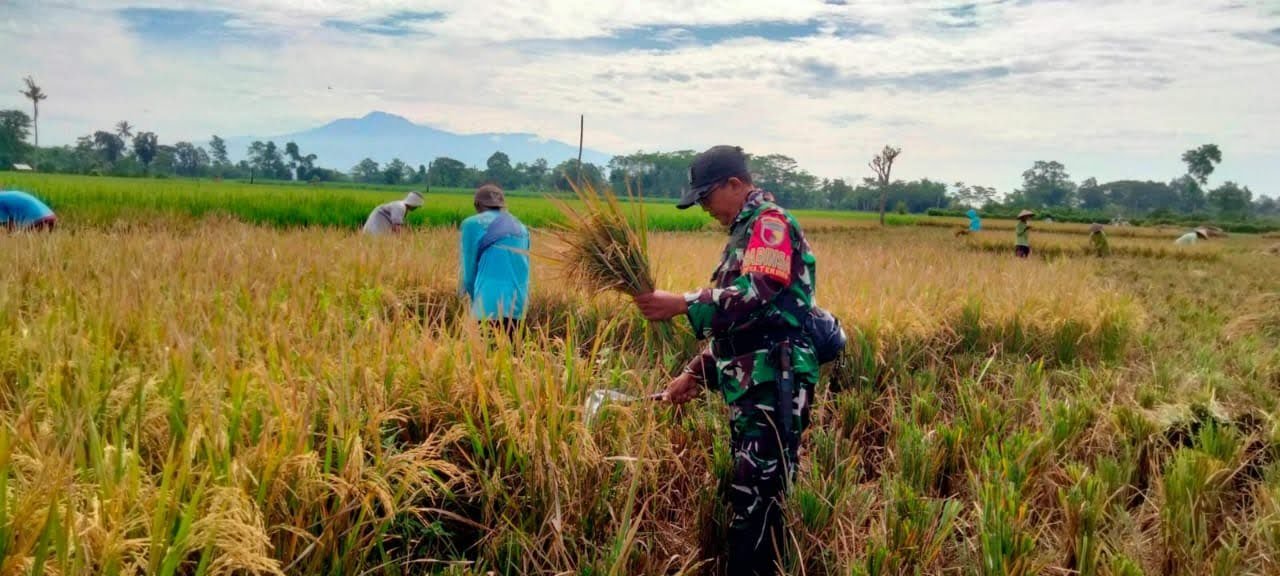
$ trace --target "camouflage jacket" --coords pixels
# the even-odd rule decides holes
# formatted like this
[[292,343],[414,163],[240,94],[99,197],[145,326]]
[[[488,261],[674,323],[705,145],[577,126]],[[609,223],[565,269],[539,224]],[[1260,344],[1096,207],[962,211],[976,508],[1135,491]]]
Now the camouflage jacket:
[[[729,230],[730,238],[712,278],[713,287],[687,293],[688,317],[697,338],[725,338],[745,332],[799,331],[814,299],[816,260],[795,219],[779,206],[766,200],[764,191],[753,189]],[[733,402],[756,383],[777,381],[775,362],[764,349],[729,358],[715,358],[708,348],[685,369],[696,376],[709,374],[713,362],[718,384],[727,401]],[[810,345],[802,343],[793,347],[792,365],[797,373],[817,372],[819,363]]]

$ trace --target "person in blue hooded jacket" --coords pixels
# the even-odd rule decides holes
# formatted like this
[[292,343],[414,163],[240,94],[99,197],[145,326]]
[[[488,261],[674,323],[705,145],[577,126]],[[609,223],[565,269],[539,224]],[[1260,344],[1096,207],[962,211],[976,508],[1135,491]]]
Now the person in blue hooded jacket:
[[10,232],[30,230],[35,231],[45,230],[50,231],[56,227],[57,217],[49,207],[37,198],[25,192],[14,190],[0,190],[0,230]]
[[970,232],[977,232],[981,230],[981,220],[978,213],[973,209],[969,209],[966,214],[970,220],[969,229]]
[[488,322],[500,328],[510,335],[515,333],[524,317],[529,294],[529,255],[530,239],[528,229],[506,209],[504,193],[496,184],[484,184],[476,190],[474,204],[477,214],[467,218],[461,223],[460,244],[461,273],[459,292],[470,298],[470,312],[474,319]]

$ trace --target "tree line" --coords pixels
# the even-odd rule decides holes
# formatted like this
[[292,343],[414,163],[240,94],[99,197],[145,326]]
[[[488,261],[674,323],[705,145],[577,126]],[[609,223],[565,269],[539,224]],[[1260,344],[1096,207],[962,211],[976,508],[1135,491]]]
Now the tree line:
[[497,150],[488,160],[484,168],[476,168],[449,157],[438,157],[428,165],[413,166],[398,158],[383,164],[367,157],[345,172],[320,166],[316,154],[308,154],[294,142],[288,142],[282,147],[273,141],[255,141],[249,145],[242,160],[231,162],[226,140],[214,134],[206,146],[184,141],[164,145],[154,132],[138,130],[126,121],[119,122],[115,127],[79,137],[75,145],[37,148],[27,142],[32,126],[31,117],[19,110],[2,110],[0,114],[0,168],[9,168],[15,164],[37,165],[41,172],[132,177],[187,177],[312,182],[347,182],[390,185],[416,184],[449,187],[474,187],[486,182],[496,182],[510,189],[570,190],[569,180],[580,178],[598,186],[605,184],[601,167],[585,161],[580,173],[575,159],[566,160],[553,167],[544,159],[512,164],[507,154]]
[[[569,159],[552,166],[544,159],[513,163],[505,152],[495,151],[481,168],[444,156],[415,167],[397,158],[383,164],[368,157],[345,171],[319,166],[319,158],[289,141],[282,147],[271,141],[254,141],[241,161],[231,162],[225,140],[214,134],[206,146],[183,141],[163,145],[153,131],[140,131],[126,121],[78,138],[74,146],[40,147],[38,141],[39,103],[48,97],[29,76],[21,93],[32,101],[32,116],[20,110],[0,110],[0,169],[19,163],[35,164],[40,171],[97,175],[281,180],[311,182],[343,182],[471,188],[490,181],[509,189],[569,190],[575,181],[639,192],[649,197],[677,198],[687,185],[688,167],[696,151],[644,152],[614,156],[605,167]],[[1076,184],[1059,161],[1037,161],[1022,174],[1022,186],[1004,194],[992,187],[924,178],[912,181],[892,180],[889,172],[903,150],[888,146],[868,163],[873,174],[858,181],[818,178],[800,167],[795,159],[781,154],[752,155],[748,161],[757,185],[772,192],[784,206],[799,208],[920,213],[932,210],[962,210],[973,208],[995,213],[1026,208],[1086,213],[1093,216],[1158,217],[1176,216],[1237,220],[1280,216],[1280,203],[1229,180],[1210,188],[1208,179],[1224,158],[1218,146],[1208,143],[1181,155],[1187,171],[1166,181],[1123,180],[1101,183],[1092,177]]]

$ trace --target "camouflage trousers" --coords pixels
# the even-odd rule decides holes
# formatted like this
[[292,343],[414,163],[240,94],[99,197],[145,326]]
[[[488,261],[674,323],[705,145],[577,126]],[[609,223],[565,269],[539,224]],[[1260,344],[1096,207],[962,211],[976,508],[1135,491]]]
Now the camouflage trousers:
[[[731,449],[733,456],[733,468],[726,495],[732,516],[729,528],[728,575],[776,574],[782,561],[785,542],[783,515],[783,501],[788,487],[795,477],[800,456],[789,449],[783,434],[783,428],[777,419],[779,388],[775,382],[760,382],[748,389],[745,394],[730,404]],[[792,388],[792,431],[798,438],[808,426],[812,401],[818,373],[795,373]]]

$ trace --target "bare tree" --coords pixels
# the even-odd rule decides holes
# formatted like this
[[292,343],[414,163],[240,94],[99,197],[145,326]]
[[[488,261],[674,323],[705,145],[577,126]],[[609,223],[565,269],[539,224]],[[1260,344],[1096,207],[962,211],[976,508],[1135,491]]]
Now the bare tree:
[[891,169],[895,160],[901,152],[901,148],[896,148],[886,145],[882,151],[868,164],[875,173],[880,192],[879,223],[884,226],[888,187],[890,182]]
[[[38,127],[38,105],[41,100],[47,99],[47,95],[35,82],[31,76],[28,76],[23,79],[28,89],[20,91],[21,94],[32,101],[33,105],[33,119],[35,156],[38,160],[39,152]],[[36,161],[37,166],[38,168],[38,161]]]

